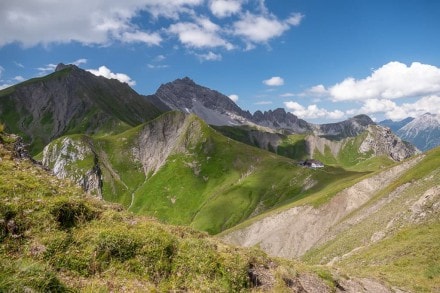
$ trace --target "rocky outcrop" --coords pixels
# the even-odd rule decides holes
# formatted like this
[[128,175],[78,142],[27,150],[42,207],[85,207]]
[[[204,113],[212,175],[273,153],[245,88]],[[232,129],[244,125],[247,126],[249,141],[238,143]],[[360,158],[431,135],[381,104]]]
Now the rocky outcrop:
[[278,108],[276,109],[263,112],[257,111],[253,114],[252,118],[254,122],[260,125],[279,130],[285,130],[289,133],[303,133],[311,131],[311,126],[305,121],[301,119],[289,112],[287,112],[282,108]]
[[373,152],[374,156],[385,155],[391,158],[396,161],[401,161],[421,152],[418,149],[412,145],[408,143],[403,141],[397,136],[388,128],[383,127],[378,125],[370,125],[367,129],[367,136],[359,147],[359,152],[364,153]]
[[62,179],[69,179],[81,186],[87,193],[92,194],[102,199],[102,173],[99,165],[98,158],[94,150],[92,143],[86,139],[74,140],[69,137],[64,137],[44,147],[42,165],[52,170],[55,176]]
[[193,116],[190,116],[180,112],[175,112],[163,115],[160,119],[155,120],[145,125],[139,133],[136,144],[132,149],[132,155],[135,161],[141,162],[146,177],[152,175],[158,171],[163,165],[171,154],[176,153],[185,153],[195,145],[199,140],[201,136],[201,128],[200,121]]
[[365,131],[368,126],[375,124],[368,115],[359,115],[341,122],[326,124],[317,125],[313,125],[313,131],[316,135],[321,136],[330,137],[333,139],[339,139],[349,137],[354,137]]

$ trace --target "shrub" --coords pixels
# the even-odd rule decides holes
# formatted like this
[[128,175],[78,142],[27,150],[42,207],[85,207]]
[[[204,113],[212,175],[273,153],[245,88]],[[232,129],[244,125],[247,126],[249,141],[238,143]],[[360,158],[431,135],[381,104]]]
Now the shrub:
[[113,229],[104,231],[99,234],[96,249],[97,258],[104,262],[109,262],[112,260],[117,260],[123,262],[134,257],[143,244],[140,235],[126,229]]
[[55,204],[50,213],[55,217],[61,228],[68,229],[76,226],[81,223],[87,222],[97,218],[99,216],[99,212],[86,204],[82,201],[77,202],[72,200],[61,200]]

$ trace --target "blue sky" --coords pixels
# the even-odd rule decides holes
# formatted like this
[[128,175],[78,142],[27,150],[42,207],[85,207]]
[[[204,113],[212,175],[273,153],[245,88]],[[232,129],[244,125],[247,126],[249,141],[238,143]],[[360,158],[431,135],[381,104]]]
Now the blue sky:
[[163,83],[187,76],[200,84],[219,91],[233,98],[241,108],[252,111],[282,107],[309,121],[318,123],[338,121],[364,112],[377,120],[388,118],[397,120],[410,116],[416,116],[428,111],[440,114],[440,1],[434,0],[175,0],[90,0],[64,1],[32,0],[1,0],[0,5],[0,89],[27,79],[50,73],[59,62],[76,64],[95,73],[127,82],[140,94],[152,94]]

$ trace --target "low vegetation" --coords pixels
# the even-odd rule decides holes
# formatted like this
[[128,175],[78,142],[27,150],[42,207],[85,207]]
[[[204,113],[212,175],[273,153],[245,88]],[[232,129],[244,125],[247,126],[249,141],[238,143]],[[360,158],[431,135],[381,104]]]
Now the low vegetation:
[[106,203],[95,198],[86,196],[78,187],[70,182],[57,179],[47,171],[28,160],[17,159],[14,154],[14,137],[0,133],[0,292],[63,292],[67,291],[98,292],[193,291],[218,292],[234,292],[264,289],[281,291],[292,290],[301,274],[312,274],[306,266],[270,258],[258,249],[244,249],[228,246],[202,232],[198,232],[186,227],[162,225],[152,218],[135,216],[125,211],[120,205]]
[[[364,176],[366,172],[347,171],[342,168],[329,166],[319,171],[299,166],[298,162],[266,151],[237,142],[220,134],[195,116],[188,116],[172,111],[150,122],[117,135],[103,137],[67,136],[77,145],[93,146],[93,150],[87,153],[96,154],[103,176],[103,199],[121,204],[138,214],[153,216],[165,222],[180,225],[189,225],[193,228],[215,234],[266,211],[297,201],[319,192],[326,192],[326,200],[339,190],[338,183],[350,182]],[[186,119],[183,127],[178,130],[180,134],[172,148],[174,150],[155,174],[145,174],[146,163],[136,158],[134,150],[148,148],[139,144],[139,138],[143,130],[153,124],[157,125],[171,119],[179,119]],[[66,163],[65,169],[71,174],[84,173],[93,167],[93,159],[84,155],[84,159]],[[62,138],[51,143],[49,148],[60,149]],[[165,140],[160,134],[148,140]],[[71,153],[78,150],[72,149]]]

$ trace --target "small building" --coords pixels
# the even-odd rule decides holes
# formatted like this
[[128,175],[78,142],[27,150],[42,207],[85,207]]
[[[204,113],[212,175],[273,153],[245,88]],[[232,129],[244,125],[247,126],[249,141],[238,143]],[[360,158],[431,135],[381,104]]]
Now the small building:
[[323,168],[324,166],[325,165],[321,162],[317,160],[313,159],[308,159],[300,163],[300,165],[303,166],[311,168]]

